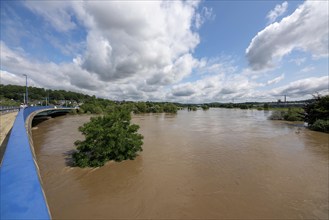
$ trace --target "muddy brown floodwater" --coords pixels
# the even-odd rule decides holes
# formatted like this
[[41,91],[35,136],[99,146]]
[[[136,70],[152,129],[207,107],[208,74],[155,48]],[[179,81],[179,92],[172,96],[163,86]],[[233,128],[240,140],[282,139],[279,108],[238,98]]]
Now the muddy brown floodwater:
[[177,115],[163,114],[146,114],[133,116],[133,122],[140,125],[140,131],[144,136],[143,152],[133,161],[127,161],[119,163],[109,162],[104,167],[96,169],[84,168],[73,168],[67,165],[67,153],[74,149],[74,142],[84,137],[77,131],[78,127],[89,120],[89,116],[64,116],[42,122],[33,129],[33,140],[45,192],[53,219],[123,219],[226,219],[230,218],[243,219],[328,219],[328,134],[310,131],[290,123],[266,120],[268,112],[248,110],[211,109],[207,111],[200,110],[195,112],[179,111]]

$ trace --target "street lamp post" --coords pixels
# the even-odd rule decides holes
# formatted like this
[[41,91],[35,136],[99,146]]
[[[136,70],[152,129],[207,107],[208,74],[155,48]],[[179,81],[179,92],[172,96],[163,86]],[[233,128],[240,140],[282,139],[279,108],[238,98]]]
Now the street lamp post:
[[26,77],[26,103],[25,103],[27,107],[28,105],[28,90],[27,79],[27,75],[25,74],[22,75]]

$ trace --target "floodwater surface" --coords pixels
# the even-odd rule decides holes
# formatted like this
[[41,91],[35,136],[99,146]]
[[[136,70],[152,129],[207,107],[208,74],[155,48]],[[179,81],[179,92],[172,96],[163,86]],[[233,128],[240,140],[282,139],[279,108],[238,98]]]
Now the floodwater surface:
[[134,161],[110,162],[103,167],[95,169],[69,167],[68,153],[75,149],[74,142],[79,139],[84,140],[77,128],[89,120],[89,116],[64,116],[44,121],[33,128],[33,138],[36,155],[46,196],[53,219],[123,219],[229,219],[328,219],[328,134],[311,131],[291,123],[266,120],[269,112],[250,110],[211,109],[207,111],[200,110],[195,112],[179,111],[177,115],[167,114],[150,114],[134,115],[132,121],[140,126],[139,132],[144,135],[143,151]]

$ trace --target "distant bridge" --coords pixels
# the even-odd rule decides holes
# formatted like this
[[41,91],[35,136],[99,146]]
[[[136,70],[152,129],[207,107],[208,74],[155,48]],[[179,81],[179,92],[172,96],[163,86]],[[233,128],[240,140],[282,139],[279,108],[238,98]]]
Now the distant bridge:
[[39,107],[28,107],[19,111],[13,126],[2,162],[0,170],[0,219],[51,219],[51,215],[47,203],[42,186],[39,170],[36,159],[30,133],[31,129],[30,129],[33,118],[37,116],[50,116],[66,114],[74,108],[55,108],[47,106],[41,106]]
[[75,108],[70,108],[64,107],[62,108],[57,108],[45,109],[37,111],[34,116],[35,117],[52,116],[50,117],[54,116],[65,115],[70,112]]

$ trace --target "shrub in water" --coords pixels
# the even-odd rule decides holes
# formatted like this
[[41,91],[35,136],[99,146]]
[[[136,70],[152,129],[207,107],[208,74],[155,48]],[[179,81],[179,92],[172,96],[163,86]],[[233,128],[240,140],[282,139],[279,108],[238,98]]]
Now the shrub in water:
[[270,117],[268,118],[271,120],[283,120],[284,118],[284,112],[282,111],[273,111]]
[[134,124],[130,124],[131,117],[129,108],[118,107],[104,116],[95,117],[91,118],[91,121],[78,128],[85,136],[85,141],[76,141],[77,151],[72,156],[75,165],[81,167],[96,167],[103,166],[107,161],[111,160],[120,161],[130,159],[134,159],[139,151],[142,151],[143,137],[141,134],[137,133],[139,126]]
[[271,120],[278,120],[295,121],[302,121],[303,119],[302,114],[300,109],[293,109],[289,108],[288,111],[273,111],[270,117],[268,118]]
[[325,120],[319,119],[315,121],[310,127],[312,130],[324,132],[329,133],[329,120]]

